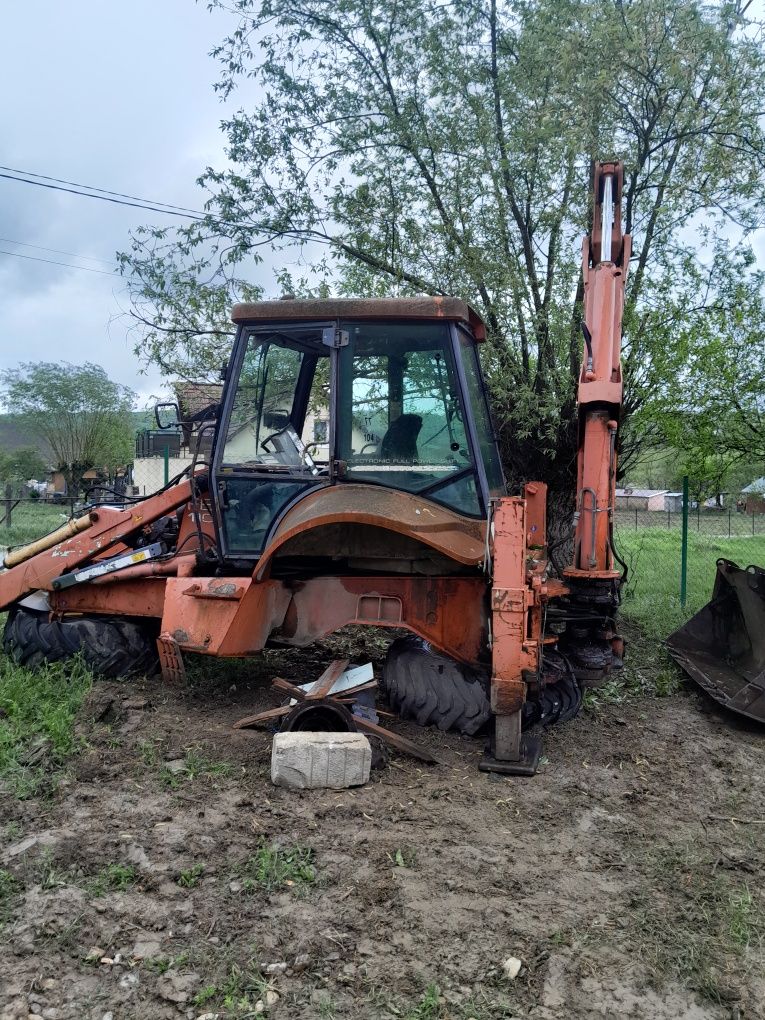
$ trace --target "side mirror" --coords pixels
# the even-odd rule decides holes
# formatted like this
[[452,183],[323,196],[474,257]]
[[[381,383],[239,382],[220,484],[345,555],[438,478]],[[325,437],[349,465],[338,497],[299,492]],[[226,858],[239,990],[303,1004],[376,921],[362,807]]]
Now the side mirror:
[[181,416],[178,404],[173,402],[167,403],[159,403],[155,405],[155,418],[157,426],[159,430],[166,430],[177,427],[181,424]]

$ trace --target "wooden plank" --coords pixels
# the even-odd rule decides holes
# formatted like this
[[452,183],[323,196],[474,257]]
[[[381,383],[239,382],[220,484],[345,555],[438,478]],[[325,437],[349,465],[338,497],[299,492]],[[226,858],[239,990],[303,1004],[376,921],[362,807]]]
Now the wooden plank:
[[385,728],[362,718],[354,716],[354,720],[358,729],[380,737],[396,749],[428,763],[441,764],[440,760],[408,739]]
[[345,671],[349,664],[349,659],[332,661],[316,682],[306,696],[311,700],[323,698],[328,695],[335,683]]
[[272,680],[272,688],[288,694],[297,701],[303,701],[307,699],[307,694],[283,678],[277,677]]
[[353,700],[357,694],[363,691],[377,689],[377,681],[373,680],[334,694],[327,695],[331,700]]
[[293,706],[288,705],[266,710],[258,714],[241,719],[234,723],[232,728],[237,729],[243,729],[259,725],[277,719],[281,718],[286,715],[291,711]]

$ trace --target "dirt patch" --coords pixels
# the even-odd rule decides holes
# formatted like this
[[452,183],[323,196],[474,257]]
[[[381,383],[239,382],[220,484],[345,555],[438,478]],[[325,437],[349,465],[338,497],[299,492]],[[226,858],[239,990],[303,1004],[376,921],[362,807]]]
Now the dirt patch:
[[[639,1017],[700,1019],[765,1016],[763,867],[765,860],[765,742],[762,732],[722,717],[694,691],[602,707],[545,736],[545,765],[533,780],[511,780],[478,773],[482,742],[393,722],[395,729],[435,750],[445,764],[430,768],[396,754],[361,790],[294,793],[270,786],[270,735],[229,729],[235,719],[275,703],[265,681],[276,674],[310,680],[339,651],[337,641],[304,652],[271,652],[252,664],[197,664],[189,688],[175,691],[156,684],[97,684],[80,714],[78,726],[88,745],[52,799],[4,799],[0,807],[0,1018],[60,1020],[267,1015],[274,1018],[539,1018]],[[523,961],[521,973],[511,982],[502,969],[510,955]],[[380,659],[380,645],[371,643],[356,658]]]

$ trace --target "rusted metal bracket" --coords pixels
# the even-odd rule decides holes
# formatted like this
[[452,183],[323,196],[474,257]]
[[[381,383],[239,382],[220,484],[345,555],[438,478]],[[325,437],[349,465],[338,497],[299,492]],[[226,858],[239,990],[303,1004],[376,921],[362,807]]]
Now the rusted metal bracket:
[[228,582],[215,585],[212,581],[205,587],[197,583],[184,590],[182,594],[200,599],[214,599],[230,601],[239,601],[244,597],[245,588],[236,584]]
[[176,686],[186,685],[186,670],[179,644],[171,634],[164,632],[157,640],[157,646],[163,682]]

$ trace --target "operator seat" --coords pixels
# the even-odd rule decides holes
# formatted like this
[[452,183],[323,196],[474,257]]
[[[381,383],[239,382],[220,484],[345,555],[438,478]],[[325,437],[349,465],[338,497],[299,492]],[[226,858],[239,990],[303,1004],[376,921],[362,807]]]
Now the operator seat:
[[391,423],[382,440],[380,451],[381,457],[395,462],[417,463],[418,458],[417,439],[424,423],[420,415],[408,413],[404,413]]

